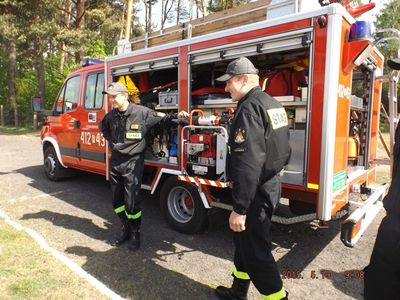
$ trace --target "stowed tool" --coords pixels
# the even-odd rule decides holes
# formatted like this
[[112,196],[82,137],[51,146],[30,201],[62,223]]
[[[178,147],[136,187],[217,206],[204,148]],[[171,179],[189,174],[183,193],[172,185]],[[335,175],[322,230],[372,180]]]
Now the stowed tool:
[[225,174],[225,160],[227,152],[227,138],[228,140],[227,128],[233,118],[233,110],[226,111],[218,115],[205,116],[205,113],[201,110],[192,110],[189,119],[189,125],[184,127],[183,132],[187,132],[187,138],[184,142],[184,148],[186,156],[186,169],[188,174],[194,176],[201,176],[210,179],[219,179]]
[[[229,125],[234,115],[234,111],[231,107],[228,110],[224,112],[220,115],[216,115],[204,116],[204,112],[202,110],[198,110],[196,109],[191,112],[189,119],[189,124],[191,125],[210,126]],[[198,115],[194,115],[194,113],[198,113]]]

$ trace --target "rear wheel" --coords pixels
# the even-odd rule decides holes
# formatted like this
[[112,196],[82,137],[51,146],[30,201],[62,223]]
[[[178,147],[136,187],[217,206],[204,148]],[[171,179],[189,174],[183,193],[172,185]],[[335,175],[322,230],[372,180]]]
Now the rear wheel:
[[178,180],[175,176],[172,176],[166,180],[160,192],[160,205],[166,219],[170,226],[179,232],[186,233],[195,233],[200,231],[207,225],[207,211],[202,202],[198,190],[192,184]]
[[57,181],[62,179],[66,176],[67,172],[67,169],[62,166],[57,157],[55,150],[51,145],[50,147],[46,148],[45,152],[44,153],[44,168],[46,176],[52,181]]

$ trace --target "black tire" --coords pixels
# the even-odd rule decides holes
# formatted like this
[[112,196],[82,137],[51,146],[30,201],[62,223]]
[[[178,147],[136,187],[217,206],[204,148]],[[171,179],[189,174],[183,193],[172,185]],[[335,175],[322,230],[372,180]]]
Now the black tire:
[[309,203],[307,203],[290,199],[289,201],[289,205],[290,211],[295,215],[299,215],[297,216],[309,214],[316,213],[316,205]]
[[166,180],[162,187],[160,194],[160,207],[169,225],[178,232],[190,234],[199,232],[204,229],[207,224],[208,218],[207,210],[203,204],[197,189],[194,185],[183,181],[179,181],[176,176],[172,176]]
[[58,181],[66,177],[67,175],[67,169],[62,166],[59,161],[54,148],[50,146],[45,149],[44,154],[44,170],[46,175],[49,180],[54,181]]

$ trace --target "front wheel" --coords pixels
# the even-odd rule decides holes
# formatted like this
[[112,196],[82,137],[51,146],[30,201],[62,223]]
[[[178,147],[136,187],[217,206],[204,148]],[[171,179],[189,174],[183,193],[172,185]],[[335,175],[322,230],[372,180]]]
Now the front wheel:
[[200,231],[207,225],[207,211],[202,202],[198,191],[194,185],[183,181],[178,180],[175,176],[172,176],[166,180],[161,190],[160,197],[160,203],[161,209],[169,225],[177,231],[184,233],[195,233]]
[[45,152],[44,153],[44,170],[47,177],[52,181],[57,181],[62,179],[66,176],[67,170],[67,169],[62,166],[57,157],[55,150],[51,145],[50,147],[46,148]]

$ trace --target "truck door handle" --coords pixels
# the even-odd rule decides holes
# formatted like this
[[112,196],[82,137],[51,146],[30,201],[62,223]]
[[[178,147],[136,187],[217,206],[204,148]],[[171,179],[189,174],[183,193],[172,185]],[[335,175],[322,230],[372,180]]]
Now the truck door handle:
[[80,158],[81,154],[80,144],[78,141],[77,146],[77,148],[75,150],[76,154],[75,152],[77,158]]
[[74,129],[79,129],[80,127],[80,121],[79,120],[75,120],[73,123]]

